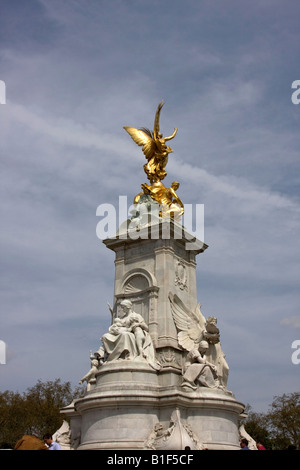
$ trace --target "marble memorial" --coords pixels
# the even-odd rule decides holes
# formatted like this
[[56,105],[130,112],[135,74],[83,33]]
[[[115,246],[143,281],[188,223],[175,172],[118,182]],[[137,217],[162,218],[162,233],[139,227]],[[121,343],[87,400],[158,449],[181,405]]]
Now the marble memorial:
[[244,407],[227,388],[229,369],[220,341],[221,334],[217,325],[217,317],[203,315],[197,297],[196,274],[196,257],[209,248],[200,240],[194,239],[181,223],[184,206],[177,194],[179,184],[174,181],[168,189],[161,183],[166,175],[165,167],[172,149],[165,144],[176,135],[177,128],[170,137],[164,138],[159,130],[159,119],[163,103],[160,103],[156,112],[153,131],[124,127],[134,141],[141,146],[147,160],[144,169],[150,184],[141,184],[142,191],[134,197],[135,211],[131,218],[122,224],[115,236],[104,240],[104,245],[114,253],[115,267],[114,298],[108,313],[111,317],[111,327],[100,337],[98,349],[90,354],[90,368],[79,382],[87,384],[86,395],[63,409],[62,413],[70,419],[70,448],[80,450],[100,449],[119,450],[179,450],[189,446],[191,450],[212,449],[239,449],[239,434],[240,418]]

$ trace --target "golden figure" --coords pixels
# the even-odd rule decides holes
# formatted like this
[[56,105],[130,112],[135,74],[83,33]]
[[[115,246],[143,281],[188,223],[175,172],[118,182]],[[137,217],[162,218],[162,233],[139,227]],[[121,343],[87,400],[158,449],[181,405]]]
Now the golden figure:
[[177,219],[184,213],[184,207],[182,202],[176,193],[179,186],[179,182],[173,182],[170,188],[166,188],[161,181],[165,178],[166,174],[165,168],[168,161],[168,155],[174,151],[166,145],[166,142],[174,138],[177,132],[177,128],[175,128],[173,133],[170,137],[165,137],[160,133],[159,124],[160,113],[164,103],[161,101],[158,106],[155,116],[154,124],[154,128],[152,132],[146,128],[137,129],[129,126],[124,126],[124,128],[135,142],[142,147],[143,152],[148,162],[144,165],[144,169],[151,184],[141,184],[143,191],[135,196],[134,201],[135,206],[143,200],[141,198],[144,194],[149,196],[161,205],[161,209],[159,213],[160,217],[171,217]]
[[160,181],[153,184],[154,185],[142,184],[141,186],[145,194],[149,195],[162,206],[160,214],[163,217],[169,217],[177,219],[184,213],[184,207],[182,202],[176,193],[180,183],[176,182],[176,181],[172,183],[170,188],[166,188],[161,181]]
[[168,137],[164,137],[159,131],[159,121],[160,113],[164,103],[161,101],[158,106],[155,117],[153,132],[146,128],[137,129],[129,126],[124,126],[124,128],[138,145],[141,146],[148,163],[144,165],[144,169],[151,184],[156,183],[165,178],[166,174],[165,167],[168,161],[168,154],[174,151],[164,143],[174,138],[177,132],[177,128],[175,128],[173,134]]

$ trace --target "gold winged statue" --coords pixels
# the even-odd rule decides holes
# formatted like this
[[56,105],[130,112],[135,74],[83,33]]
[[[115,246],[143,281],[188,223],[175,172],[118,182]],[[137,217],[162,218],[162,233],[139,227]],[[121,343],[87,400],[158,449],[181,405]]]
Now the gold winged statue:
[[177,128],[175,128],[173,134],[168,137],[164,137],[160,132],[159,124],[160,112],[165,102],[161,101],[158,106],[155,117],[154,124],[154,128],[152,132],[146,128],[137,129],[129,126],[124,126],[124,128],[135,142],[142,147],[142,150],[148,162],[144,165],[144,169],[151,184],[159,182],[164,179],[167,174],[165,170],[168,160],[168,154],[174,151],[166,145],[166,142],[174,138],[177,132]]

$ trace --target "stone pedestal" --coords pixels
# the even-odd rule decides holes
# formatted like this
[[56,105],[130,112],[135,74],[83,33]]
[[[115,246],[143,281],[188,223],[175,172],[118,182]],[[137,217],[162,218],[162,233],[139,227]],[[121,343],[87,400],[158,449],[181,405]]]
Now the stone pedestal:
[[158,218],[156,223],[145,224],[130,232],[130,220],[121,226],[116,238],[104,240],[105,245],[115,253],[115,282],[112,321],[119,316],[120,304],[124,299],[131,301],[134,311],[141,315],[148,326],[159,368],[153,368],[144,358],[107,360],[101,365],[90,382],[86,395],[62,411],[71,418],[71,432],[78,437],[80,426],[79,450],[92,449],[184,449],[186,445],[193,449],[239,449],[239,417],[244,408],[226,388],[190,387],[183,386],[182,372],[187,354],[178,341],[178,326],[174,320],[170,298],[170,294],[178,297],[187,310],[193,311],[197,304],[196,273],[196,256],[208,247],[196,239],[191,246],[191,237],[178,222]]
[[164,361],[169,356],[168,351],[172,348],[178,350],[177,332],[172,315],[169,299],[169,293],[177,294],[188,308],[194,308],[197,303],[196,272],[196,255],[204,251],[208,246],[199,241],[195,241],[192,246],[190,241],[193,237],[184,230],[181,224],[175,222],[171,219],[160,219],[156,221],[152,219],[150,224],[137,230],[130,231],[130,222],[128,220],[120,229],[117,238],[104,240],[104,244],[115,253],[115,276],[114,299],[114,311],[117,316],[120,302],[124,299],[130,299],[136,312],[141,313],[147,324],[158,355],[165,354]]

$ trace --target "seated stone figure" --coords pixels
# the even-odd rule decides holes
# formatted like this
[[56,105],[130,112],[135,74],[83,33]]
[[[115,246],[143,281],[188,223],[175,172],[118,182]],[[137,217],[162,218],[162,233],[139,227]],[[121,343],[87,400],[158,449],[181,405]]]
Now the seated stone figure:
[[215,379],[217,368],[215,365],[207,361],[205,354],[208,349],[209,345],[206,341],[201,341],[199,344],[199,349],[193,349],[188,353],[186,361],[184,366],[183,373],[183,377],[184,381],[181,386],[187,386],[191,388],[196,389],[199,385],[204,387],[215,388],[219,386],[218,380]]
[[132,360],[139,359],[147,361],[150,366],[157,370],[161,367],[155,359],[155,353],[151,337],[148,331],[148,327],[141,315],[133,311],[131,301],[125,300],[120,303],[122,310],[122,316],[116,318],[110,327],[108,333],[104,334],[102,338],[102,342],[107,355],[107,361],[122,359]]

